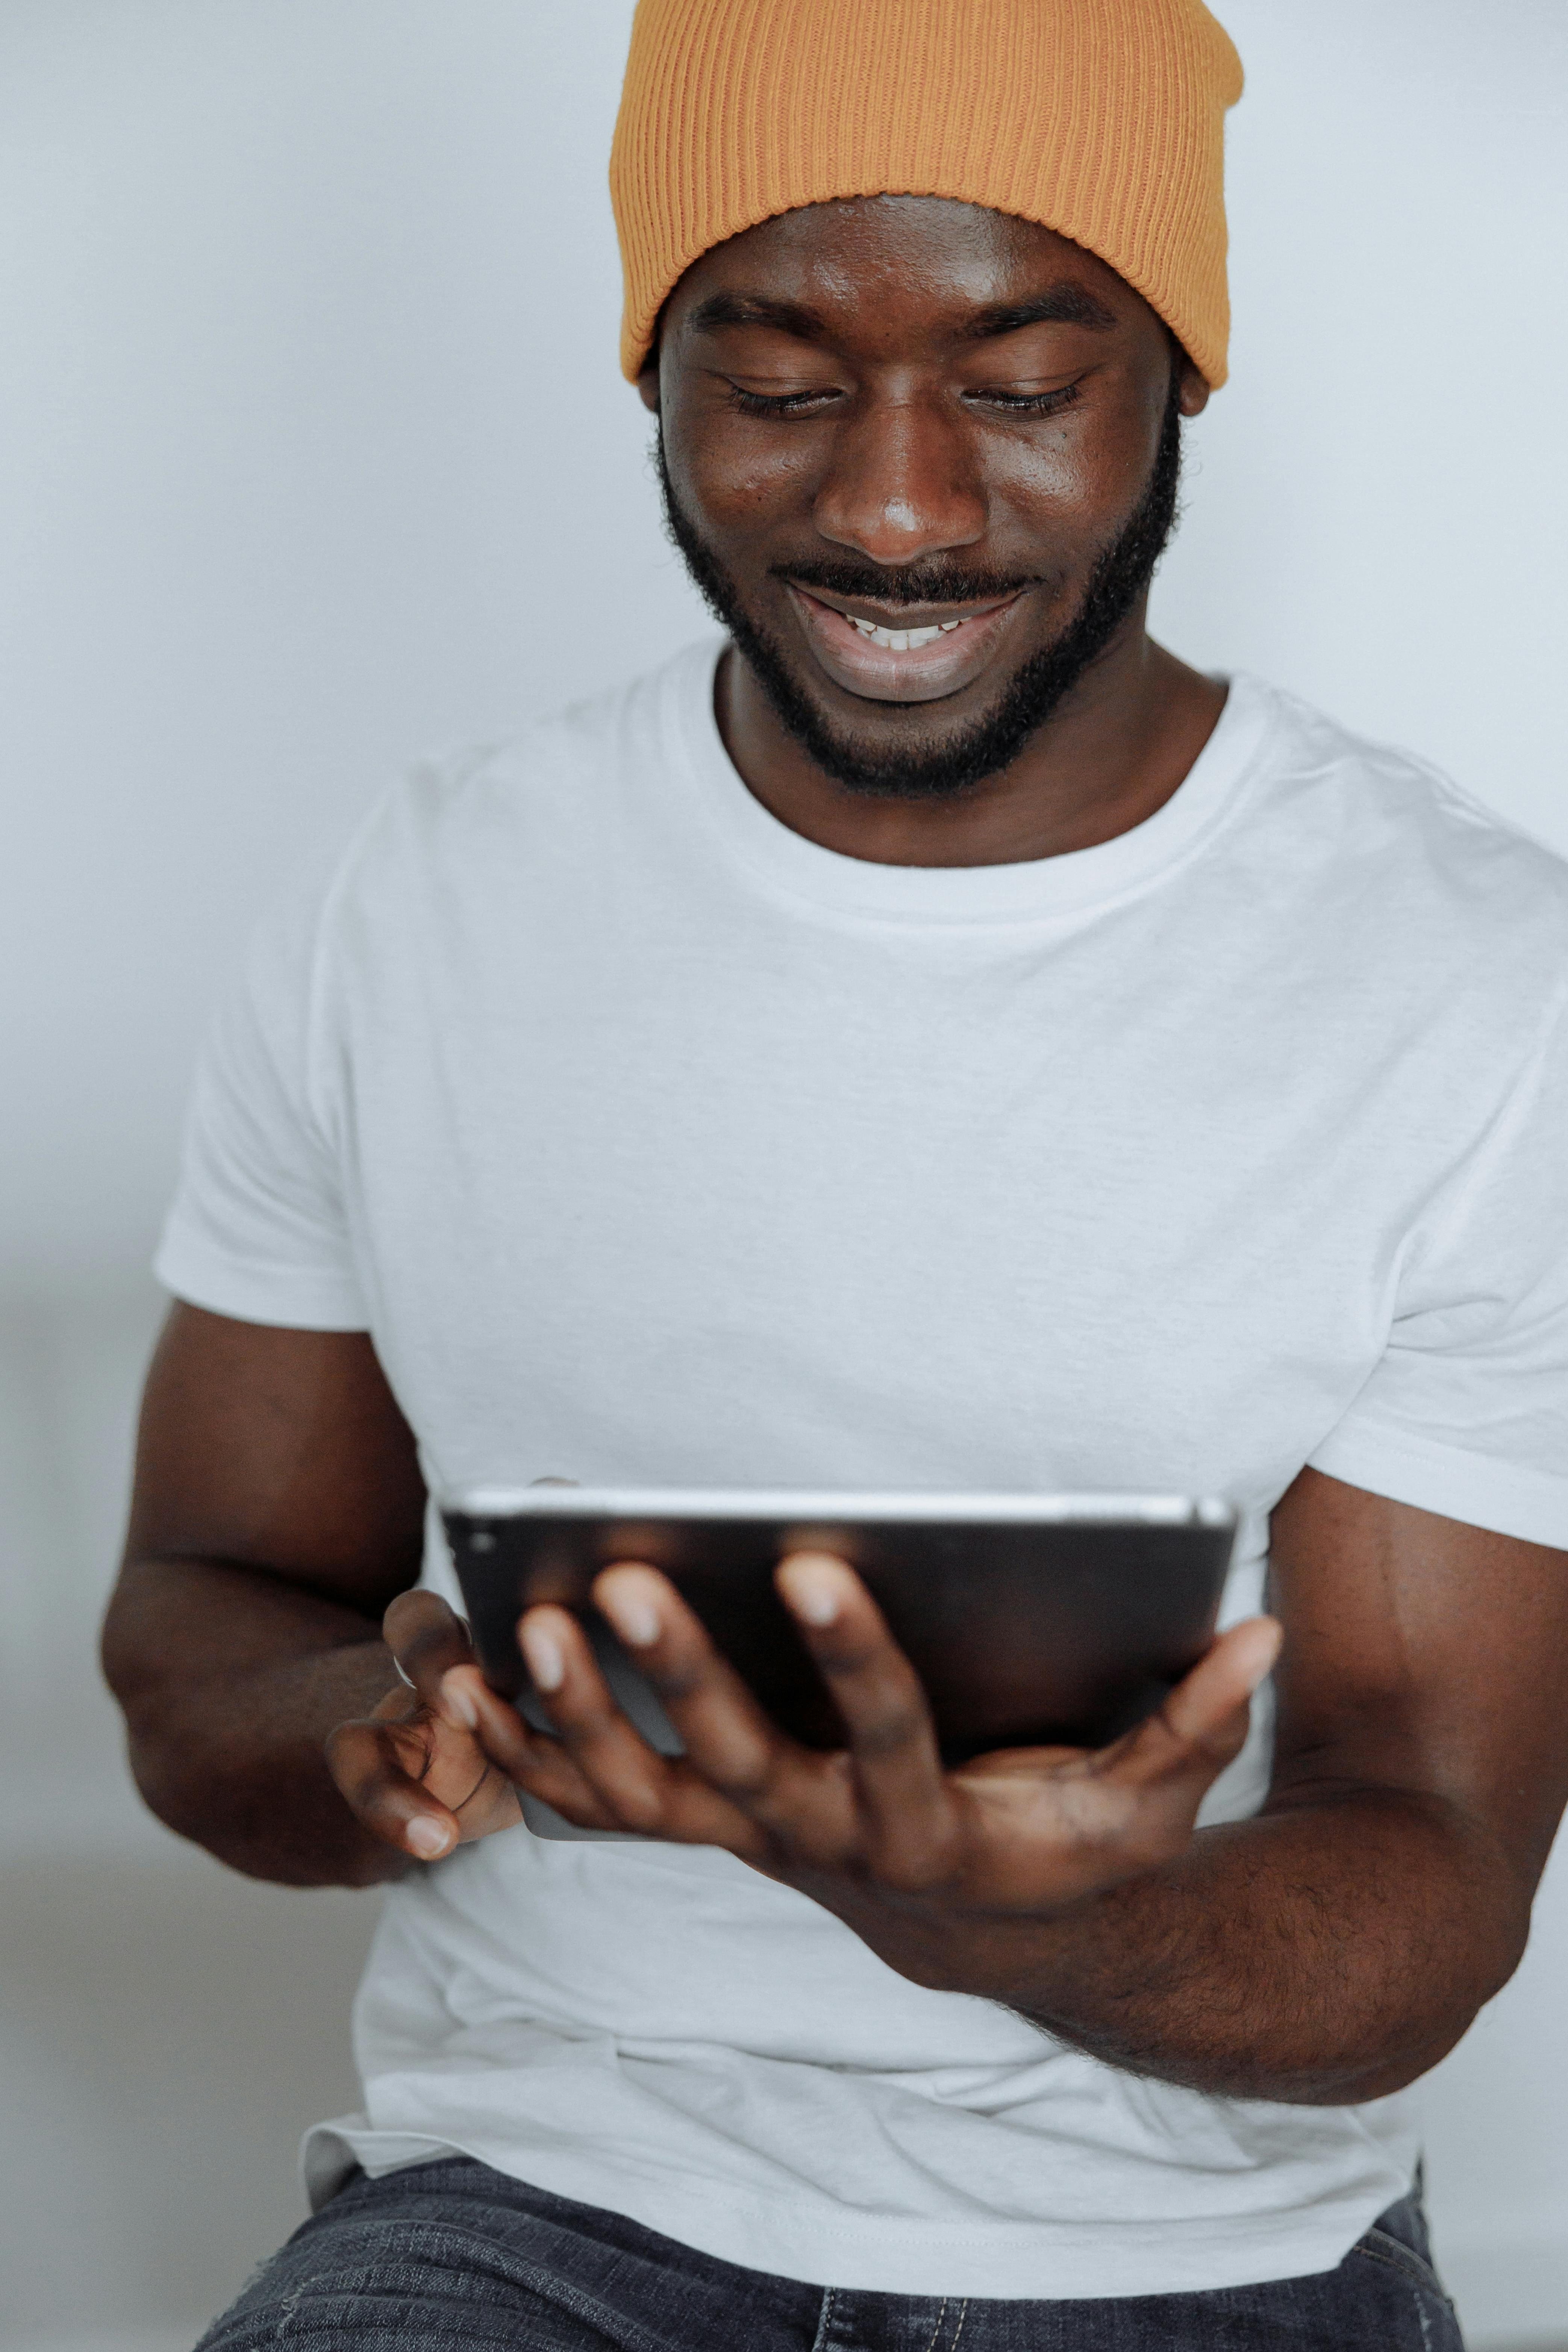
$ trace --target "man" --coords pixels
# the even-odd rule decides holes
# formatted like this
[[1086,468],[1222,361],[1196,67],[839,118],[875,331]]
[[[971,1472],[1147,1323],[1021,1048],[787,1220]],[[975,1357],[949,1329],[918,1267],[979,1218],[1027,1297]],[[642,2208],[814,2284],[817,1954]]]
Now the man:
[[[162,1817],[245,1871],[297,1884],[394,1882],[357,2013],[366,2111],[311,2135],[313,2220],[247,2290],[209,2344],[1010,2347],[1456,2346],[1419,2216],[1416,2129],[1404,2096],[1511,1973],[1563,1796],[1568,1299],[1562,1227],[1568,876],[1412,759],[1362,742],[1257,681],[1199,677],[1147,638],[1147,586],[1173,516],[1182,424],[1225,377],[1221,128],[1240,80],[1229,42],[1195,0],[642,0],[612,172],[627,276],[625,363],[658,419],[670,526],[728,632],[642,684],[391,797],[321,892],[267,932],[209,1053],[160,1267],[177,1301],[150,1379],[128,1559],[105,1639],[141,1784]],[[793,1749],[728,1676],[668,1585],[635,1561],[605,1573],[597,1598],[662,1694],[686,1754],[657,1756],[616,1710],[571,1616],[536,1609],[520,1635],[557,1737],[531,1730],[483,1685],[425,1538],[427,1493],[552,1475],[604,1483],[1224,1490],[1246,1516],[1221,1640],[1155,1719],[1104,1756],[1018,1753],[942,1773],[918,1688],[855,1578],[825,1558],[787,1562],[780,1585],[850,1727],[843,1758]]]

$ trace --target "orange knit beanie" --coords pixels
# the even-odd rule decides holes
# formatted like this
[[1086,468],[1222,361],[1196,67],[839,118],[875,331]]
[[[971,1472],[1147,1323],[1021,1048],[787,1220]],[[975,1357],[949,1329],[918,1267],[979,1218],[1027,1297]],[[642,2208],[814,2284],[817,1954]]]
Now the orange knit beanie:
[[706,250],[776,215],[820,202],[881,194],[924,194],[967,201],[1045,225],[1100,256],[1164,318],[1211,386],[1226,380],[1228,329],[1223,174],[1224,112],[1241,95],[1241,65],[1226,33],[1199,0],[638,0],[609,174],[626,278],[621,365],[635,379],[647,356],[661,306],[683,272]]

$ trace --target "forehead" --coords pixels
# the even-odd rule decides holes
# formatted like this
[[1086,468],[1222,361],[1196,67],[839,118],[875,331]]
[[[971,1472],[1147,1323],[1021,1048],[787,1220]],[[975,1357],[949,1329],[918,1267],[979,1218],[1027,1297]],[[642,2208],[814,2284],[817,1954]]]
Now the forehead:
[[749,297],[810,309],[829,323],[865,324],[871,315],[962,326],[964,313],[1023,301],[1054,288],[1077,286],[1119,323],[1159,325],[1151,308],[1109,266],[1076,244],[1045,227],[986,207],[939,197],[883,195],[815,205],[776,216],[715,247],[689,268],[670,295],[666,324],[676,331],[714,296]]

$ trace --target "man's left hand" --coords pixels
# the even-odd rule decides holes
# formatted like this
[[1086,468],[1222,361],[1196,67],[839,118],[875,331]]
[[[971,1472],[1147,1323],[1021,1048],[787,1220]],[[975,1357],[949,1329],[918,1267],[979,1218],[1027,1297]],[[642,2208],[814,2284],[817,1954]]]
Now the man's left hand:
[[[1047,1917],[1129,1877],[1173,1860],[1189,1845],[1202,1796],[1245,1740],[1251,1693],[1271,1669],[1282,1636],[1273,1619],[1255,1618],[1226,1633],[1152,1717],[1105,1749],[1017,1748],[944,1769],[924,1692],[862,1581],[838,1559],[802,1553],[781,1564],[776,1584],[830,1691],[847,1731],[847,1747],[830,1754],[805,1748],[774,1727],[666,1578],[646,1565],[616,1565],[596,1579],[594,1599],[658,1696],[686,1749],[679,1759],[658,1755],[612,1698],[580,1622],[559,1606],[536,1606],[520,1622],[521,1645],[559,1742],[521,1732],[496,1759],[513,1778],[579,1826],[722,1848],[845,1914],[880,1949],[867,1908],[924,1913],[926,1929],[1001,1915]],[[493,1738],[513,1717],[491,1701],[483,1717]],[[910,1954],[910,1972],[928,1977],[931,1959]],[[478,1684],[478,1668],[461,1666],[451,1678]]]

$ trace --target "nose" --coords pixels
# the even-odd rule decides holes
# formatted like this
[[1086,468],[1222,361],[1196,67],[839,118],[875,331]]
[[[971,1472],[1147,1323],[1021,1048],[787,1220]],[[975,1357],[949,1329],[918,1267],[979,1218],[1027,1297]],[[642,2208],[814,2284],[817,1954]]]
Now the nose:
[[985,499],[960,420],[942,415],[931,402],[887,400],[873,402],[857,416],[847,419],[836,440],[829,469],[814,503],[814,520],[819,533],[879,564],[900,567],[950,549],[973,545],[983,537],[988,521]]

